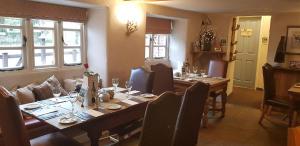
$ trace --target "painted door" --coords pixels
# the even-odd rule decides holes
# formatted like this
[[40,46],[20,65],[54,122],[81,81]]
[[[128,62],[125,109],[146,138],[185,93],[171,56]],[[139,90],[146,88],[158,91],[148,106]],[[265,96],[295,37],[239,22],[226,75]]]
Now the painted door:
[[254,88],[255,86],[256,71],[257,63],[257,54],[259,46],[260,29],[261,23],[261,17],[244,17],[239,19],[240,28],[237,35],[237,39],[238,43],[236,47],[238,52],[236,56],[234,75],[234,86],[236,86],[248,88]]

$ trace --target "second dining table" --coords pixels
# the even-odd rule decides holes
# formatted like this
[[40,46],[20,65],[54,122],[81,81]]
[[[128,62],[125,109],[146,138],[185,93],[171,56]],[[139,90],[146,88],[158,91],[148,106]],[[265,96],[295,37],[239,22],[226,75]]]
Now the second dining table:
[[[191,74],[191,75],[184,77],[174,77],[174,86],[176,91],[180,92],[184,92],[186,89],[187,88],[194,84],[194,83],[200,81],[209,84],[209,93],[213,92],[217,92],[221,93],[222,102],[222,106],[221,109],[217,109],[221,111],[221,117],[222,119],[225,115],[227,99],[227,89],[228,83],[230,80],[225,78],[217,77],[201,77],[196,74]],[[203,117],[202,124],[203,127],[207,127],[208,121],[208,119],[209,103],[207,99],[205,106]]]
[[[137,91],[131,91],[132,95],[128,96],[127,94],[120,91],[114,95],[114,99],[113,99],[108,102],[101,102],[99,106],[95,105],[90,106],[82,107],[80,102],[75,102],[74,107],[75,115],[78,120],[76,122],[69,124],[62,124],[60,121],[61,119],[72,111],[72,104],[69,102],[68,97],[60,97],[39,101],[32,103],[21,105],[20,104],[20,108],[22,112],[40,120],[50,125],[55,128],[59,131],[62,131],[73,128],[80,128],[85,131],[86,131],[91,143],[91,146],[98,146],[100,142],[98,142],[103,130],[108,130],[116,127],[123,124],[142,118],[144,115],[148,102],[156,99],[158,96],[148,97],[150,96],[145,96]],[[118,109],[114,109],[108,108],[112,106],[118,104],[120,108]],[[37,106],[38,104],[40,108],[29,108],[32,107]],[[124,91],[122,87],[118,89]]]

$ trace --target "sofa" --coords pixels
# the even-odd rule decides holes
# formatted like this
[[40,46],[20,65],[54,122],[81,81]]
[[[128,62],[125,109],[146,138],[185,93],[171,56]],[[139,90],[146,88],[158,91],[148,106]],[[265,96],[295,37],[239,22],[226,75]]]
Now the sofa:
[[[82,83],[82,79],[65,79],[64,82],[63,87],[62,85],[57,79],[54,75],[53,75],[43,82],[39,84],[40,83],[32,83],[26,86],[22,87],[9,91],[3,86],[0,85],[0,96],[4,96],[8,94],[9,94],[14,97],[18,104],[25,104],[54,97],[53,96],[52,89],[57,88],[61,91],[61,95],[63,96],[67,95],[70,90],[74,90],[76,87]],[[27,129],[30,139],[44,135],[48,133],[51,133],[56,131],[57,130],[46,123],[45,123],[28,115],[24,114],[23,115],[25,126]],[[2,146],[2,141],[1,128],[0,131],[0,146]]]

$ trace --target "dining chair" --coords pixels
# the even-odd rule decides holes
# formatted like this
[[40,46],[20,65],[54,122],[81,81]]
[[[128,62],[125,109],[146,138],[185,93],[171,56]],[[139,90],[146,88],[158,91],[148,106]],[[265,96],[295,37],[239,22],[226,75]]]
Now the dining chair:
[[156,73],[155,74],[153,86],[153,94],[158,95],[159,95],[167,91],[174,91],[173,71],[173,69],[164,64],[160,63],[159,64],[153,65],[151,65],[151,70]]
[[172,146],[195,146],[197,143],[199,130],[200,128],[201,122],[203,115],[204,109],[208,95],[209,89],[209,84],[208,84],[201,82],[197,82],[186,90],[185,94],[182,100],[182,103],[180,108],[178,117],[174,133],[172,142]]
[[145,93],[152,93],[153,87],[154,76],[154,72],[150,71],[148,71],[145,69],[141,67],[137,68],[134,68],[131,70],[130,81],[132,81],[132,90],[136,90]]
[[171,146],[175,127],[181,103],[181,101],[182,97],[175,94],[176,93],[169,92],[165,92],[156,100],[153,101],[148,104],[145,114],[143,123],[142,130],[139,141],[139,146]]
[[3,142],[5,146],[81,146],[78,142],[59,133],[53,133],[49,134],[29,140],[29,137],[22,117],[21,112],[14,98],[9,94],[0,94],[0,113],[1,121],[0,119],[1,130],[3,138]]
[[293,106],[293,108],[291,108],[292,105],[290,104],[293,104],[288,101],[283,99],[285,98],[276,96],[276,84],[274,76],[274,69],[271,64],[266,63],[262,68],[263,72],[264,90],[263,101],[263,108],[261,116],[259,120],[259,124],[262,124],[262,122],[266,114],[267,113],[274,107],[286,110],[288,110],[289,125],[290,127],[293,121],[293,112],[298,109],[297,108]]
[[[210,60],[209,65],[208,72],[208,76],[211,77],[219,77],[226,78],[228,65],[228,62],[223,60]],[[211,98],[212,96],[212,114],[215,115],[216,109],[216,103],[217,97],[221,95],[222,94],[222,90],[218,90],[220,91],[211,92],[210,95]]]

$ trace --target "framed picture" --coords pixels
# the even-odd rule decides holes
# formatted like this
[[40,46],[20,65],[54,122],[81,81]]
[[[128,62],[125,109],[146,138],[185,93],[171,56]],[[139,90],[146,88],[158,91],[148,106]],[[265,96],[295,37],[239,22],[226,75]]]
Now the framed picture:
[[287,35],[286,42],[286,53],[289,54],[300,54],[300,26],[288,26],[287,28],[287,32],[286,37]]

